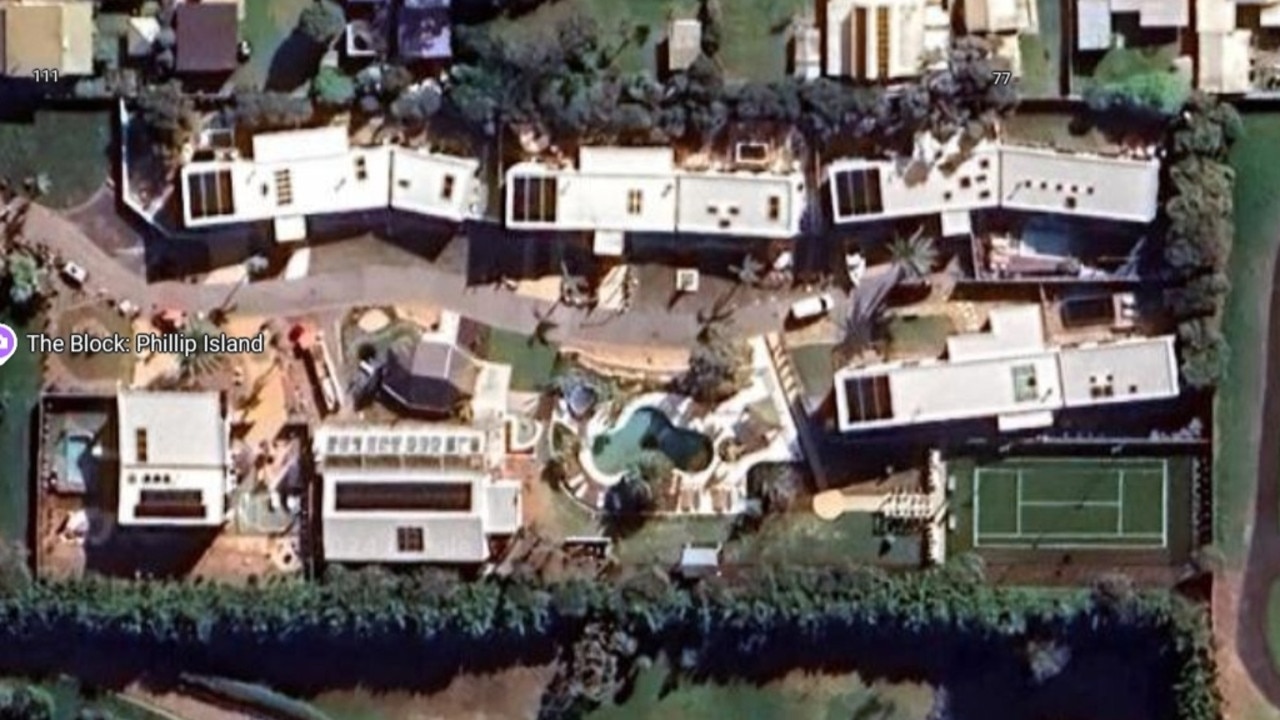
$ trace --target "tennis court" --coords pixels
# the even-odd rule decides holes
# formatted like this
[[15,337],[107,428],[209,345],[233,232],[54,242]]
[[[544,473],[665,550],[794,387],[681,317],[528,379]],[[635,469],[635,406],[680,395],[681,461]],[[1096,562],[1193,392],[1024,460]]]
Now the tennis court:
[[979,547],[1047,548],[1163,548],[1167,546],[1168,469],[1166,460],[1106,458],[1041,460],[1022,458],[974,468],[974,546]]

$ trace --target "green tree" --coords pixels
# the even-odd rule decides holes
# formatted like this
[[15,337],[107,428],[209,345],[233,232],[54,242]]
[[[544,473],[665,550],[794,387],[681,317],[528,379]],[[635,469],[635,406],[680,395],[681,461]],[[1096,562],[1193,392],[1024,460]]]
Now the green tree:
[[247,127],[259,130],[266,130],[302,127],[314,118],[314,108],[309,98],[292,96],[286,93],[246,91],[236,94],[235,109],[237,122]]
[[354,98],[356,89],[355,83],[352,79],[337,68],[329,66],[324,66],[319,71],[316,76],[311,82],[311,95],[318,104],[332,108],[344,108],[350,105]]
[[181,357],[179,361],[179,369],[180,379],[188,383],[196,383],[219,370],[227,360],[226,356],[206,349],[206,338],[220,334],[216,327],[206,320],[198,319],[189,323],[184,333],[185,337],[196,340],[196,350]]
[[300,34],[318,46],[327,46],[344,31],[346,21],[345,14],[341,5],[331,0],[316,0],[304,8],[299,17],[297,29]]
[[6,274],[9,287],[9,299],[16,306],[23,309],[29,309],[41,299],[46,287],[47,273],[36,257],[26,251],[15,251],[1,261],[0,267]]
[[1084,99],[1092,111],[1102,113],[1119,112],[1149,112],[1168,117],[1177,113],[1185,104],[1191,93],[1190,82],[1179,73],[1162,71],[1135,74],[1114,82],[1104,83],[1094,83],[1085,88]]
[[439,88],[432,85],[426,85],[422,87],[405,90],[392,102],[390,109],[391,116],[399,122],[416,127],[421,126],[438,113],[442,106],[443,100]]
[[0,684],[0,720],[52,720],[54,708],[52,697],[42,689],[25,684],[17,685],[6,682]]
[[169,162],[176,161],[180,150],[198,130],[200,122],[193,102],[185,94],[177,80],[159,85],[148,85],[138,94],[135,117],[150,140],[153,147],[157,148],[163,159]]
[[919,227],[909,238],[897,237],[889,244],[889,251],[894,270],[899,277],[911,282],[919,282],[928,278],[937,262],[938,254],[933,240],[924,235],[924,227]]

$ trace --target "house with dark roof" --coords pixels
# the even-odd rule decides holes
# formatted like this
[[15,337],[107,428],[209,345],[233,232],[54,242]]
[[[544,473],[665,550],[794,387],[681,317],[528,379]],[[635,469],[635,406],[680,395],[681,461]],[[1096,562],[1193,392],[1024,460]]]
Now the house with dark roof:
[[474,396],[481,369],[479,362],[468,352],[447,340],[428,334],[415,343],[399,346],[390,353],[382,378],[382,390],[405,409],[418,414],[433,415],[450,415],[459,403]]
[[452,57],[451,44],[450,0],[402,0],[397,15],[397,52],[400,58],[408,62],[446,62]]
[[175,13],[176,52],[175,67],[180,74],[213,76],[231,73],[237,66],[238,23],[236,4],[220,2],[187,2],[177,5]]

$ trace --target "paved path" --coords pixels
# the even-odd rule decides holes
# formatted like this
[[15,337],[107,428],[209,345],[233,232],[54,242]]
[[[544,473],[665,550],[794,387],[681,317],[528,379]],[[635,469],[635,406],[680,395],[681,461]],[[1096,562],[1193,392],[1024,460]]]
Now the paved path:
[[[467,287],[462,276],[427,265],[413,266],[368,266],[339,273],[327,273],[293,281],[267,280],[246,284],[236,291],[232,303],[238,313],[283,316],[361,305],[424,302],[446,307],[483,323],[527,334],[537,326],[538,316],[552,310],[552,304],[492,287]],[[45,243],[62,256],[83,265],[91,274],[87,290],[105,290],[110,297],[131,300],[145,310],[152,305],[195,312],[210,310],[224,304],[234,287],[169,281],[150,283],[118,262],[84,234],[78,226],[47,208],[31,205],[24,234]],[[549,335],[552,340],[571,337],[586,342],[635,345],[687,345],[695,339],[699,325],[693,310],[670,311],[665,307],[634,307],[625,314],[586,311],[561,306],[550,317],[557,326]],[[736,306],[732,327],[741,335],[755,335],[781,328],[789,302],[781,298]],[[834,317],[841,317],[845,300],[842,296]]]

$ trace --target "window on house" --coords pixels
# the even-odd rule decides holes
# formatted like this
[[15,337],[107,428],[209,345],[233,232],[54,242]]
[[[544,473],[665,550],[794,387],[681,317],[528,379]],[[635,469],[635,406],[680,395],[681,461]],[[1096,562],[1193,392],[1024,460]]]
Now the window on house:
[[989,160],[984,158],[979,161],[979,165],[980,169],[985,170],[989,169]]
[[359,181],[363,181],[367,179],[368,175],[366,157],[360,156],[355,158],[355,169],[356,179]]
[[454,193],[455,183],[455,177],[450,174],[446,174],[443,179],[441,191],[441,199],[448,201],[452,199]]
[[972,184],[972,179],[968,176],[964,176],[960,178],[960,187],[963,189],[969,189]]
[[634,216],[642,213],[642,191],[638,189],[629,189],[627,196],[627,213]]
[[397,548],[399,552],[422,552],[425,547],[425,541],[423,529],[420,527],[401,527],[397,529]]
[[768,199],[768,220],[775,221],[779,220],[781,213],[781,200],[779,196],[775,195],[771,195]]
[[137,462],[142,463],[148,462],[148,454],[147,431],[145,428],[138,428],[135,433],[135,451]]

